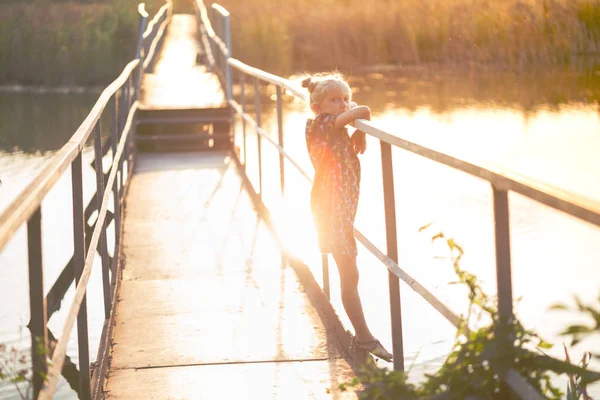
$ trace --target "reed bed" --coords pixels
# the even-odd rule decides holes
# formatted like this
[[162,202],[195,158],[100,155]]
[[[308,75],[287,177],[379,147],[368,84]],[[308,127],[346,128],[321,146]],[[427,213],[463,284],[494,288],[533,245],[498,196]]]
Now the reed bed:
[[581,58],[600,55],[600,0],[332,0],[221,0],[220,3],[232,13],[232,38],[234,55],[244,61],[261,68],[279,73],[329,69],[345,70],[374,65],[440,64],[449,65],[479,65],[513,69],[521,69],[543,65],[569,65]]
[[[110,0],[90,3],[74,2],[51,2],[47,0],[25,1],[13,1],[1,0],[0,5],[0,84],[87,86],[104,85],[113,80],[127,62],[134,58],[139,20],[136,1]],[[147,3],[151,12],[156,12],[161,2],[152,0]]]
[[[355,72],[375,66],[437,65],[454,67],[477,66],[519,70],[558,65],[578,65],[583,61],[600,59],[600,0],[283,0],[219,0],[232,14],[234,56],[252,65],[278,74],[335,69]],[[0,0],[0,84],[53,85],[104,85],[116,77],[123,65],[134,56],[138,19],[135,0],[54,1],[44,0]],[[191,11],[192,0],[175,0],[175,11]],[[163,2],[159,0],[147,0],[146,5],[154,13]]]

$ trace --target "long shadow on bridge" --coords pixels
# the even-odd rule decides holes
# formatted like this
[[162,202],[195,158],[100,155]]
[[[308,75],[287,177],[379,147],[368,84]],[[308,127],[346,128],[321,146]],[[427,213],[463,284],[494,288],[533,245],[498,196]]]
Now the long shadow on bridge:
[[293,269],[282,265],[280,251],[276,239],[258,216],[233,162],[226,153],[187,153],[139,154],[127,199],[123,245],[125,260],[119,298],[109,379],[106,388],[107,398],[143,399],[154,398],[212,398],[260,399],[296,398],[339,399],[356,398],[355,393],[339,392],[338,383],[350,380],[353,374],[331,326],[326,327],[314,299],[310,299]]

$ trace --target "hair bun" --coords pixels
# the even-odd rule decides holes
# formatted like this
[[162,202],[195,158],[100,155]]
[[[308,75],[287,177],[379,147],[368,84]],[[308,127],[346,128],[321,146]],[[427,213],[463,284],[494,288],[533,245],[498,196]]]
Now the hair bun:
[[318,83],[312,80],[312,76],[310,76],[302,80],[302,87],[306,87],[311,94],[315,86]]

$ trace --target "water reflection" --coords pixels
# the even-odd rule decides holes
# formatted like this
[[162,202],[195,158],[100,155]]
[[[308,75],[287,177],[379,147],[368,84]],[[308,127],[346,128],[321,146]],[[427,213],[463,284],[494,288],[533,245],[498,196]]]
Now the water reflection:
[[54,93],[50,94],[28,93],[0,93],[0,149],[8,152],[21,151],[25,153],[31,153],[53,151],[57,150],[66,143],[89,112],[92,106],[98,97],[98,93],[70,94]]
[[[358,92],[357,101],[372,106],[374,124],[411,140],[458,157],[542,182],[600,202],[600,164],[596,161],[600,148],[600,120],[595,103],[580,103],[597,88],[574,89],[551,105],[542,101],[553,96],[538,85],[532,92],[545,95],[539,104],[521,101],[511,105],[507,97],[488,104],[472,93],[445,91],[452,105],[445,108],[426,103],[439,91],[423,89],[422,96],[404,96],[405,102],[396,102],[380,94],[407,91],[392,84],[389,78],[375,77],[378,87],[373,84]],[[487,293],[496,293],[493,221],[491,191],[488,183],[399,149],[393,149],[398,222],[400,265],[456,312],[462,314],[468,301],[463,288],[448,283],[456,280],[443,248],[433,247],[429,235],[417,231],[425,224],[434,223],[434,229],[454,238],[467,250],[461,266],[479,276]],[[600,284],[597,273],[600,251],[595,244],[600,240],[600,229],[511,193],[511,228],[514,293],[518,299],[517,312],[527,326],[557,344],[566,341],[557,334],[567,323],[582,322],[578,316],[548,311],[549,306],[558,301],[569,302],[576,292],[584,301],[596,302]],[[286,196],[280,199],[278,172],[267,172],[263,178],[263,196],[272,211],[290,249],[309,264],[317,280],[321,281],[320,261],[309,208],[310,184],[287,162],[286,167]],[[406,365],[413,365],[414,377],[432,371],[442,362],[454,339],[455,329],[408,287],[402,284],[402,296]],[[379,145],[376,139],[369,137],[367,153],[361,158],[363,177],[356,227],[381,249],[385,249],[385,229]],[[386,270],[367,250],[359,246],[360,289],[369,323],[385,345],[391,347]],[[304,121],[312,114],[302,103],[291,103],[284,116],[285,148],[307,171],[312,172],[304,141]],[[257,137],[248,128],[248,174],[258,188]],[[263,140],[263,171],[278,171],[278,153]],[[332,301],[344,323],[349,326],[339,296],[337,274],[332,269]],[[277,140],[274,106],[266,105],[262,115],[268,132]],[[577,359],[583,350],[600,348],[600,341],[592,339],[572,350],[571,355]],[[551,350],[552,355],[562,359],[564,355],[560,345]],[[241,128],[238,124],[236,144],[242,146]],[[419,82],[404,82],[408,87],[418,86]]]
[[[83,121],[98,98],[98,94],[66,94],[0,93],[0,180],[0,213],[10,204],[52,157],[71,137]],[[26,229],[22,226],[0,254],[0,305],[0,342],[17,348],[25,353],[30,343],[29,331],[26,327],[29,317],[28,281]],[[73,253],[71,190],[70,173],[68,169],[42,202],[44,283],[46,291],[50,289]],[[97,259],[87,291],[91,360],[95,359],[103,322],[102,293],[100,270]],[[84,203],[88,204],[95,189],[95,174],[90,165],[94,161],[89,141],[83,152]],[[74,284],[64,297],[62,309],[53,315],[47,324],[54,336],[59,336],[70,304],[74,296]],[[16,399],[20,398],[11,384],[0,383],[0,398]],[[66,382],[61,378],[55,398],[73,398],[73,393]],[[77,337],[74,329],[69,341],[67,354],[76,362],[77,358]],[[106,135],[110,126],[110,114],[101,119],[102,133]]]
[[593,105],[597,109],[600,99],[600,75],[597,68],[593,67],[584,70],[564,69],[547,69],[516,73],[508,71],[476,69],[477,70],[404,67],[383,73],[374,73],[349,77],[358,102],[371,105],[374,110],[381,112],[400,108],[413,111],[420,107],[426,106],[437,114],[449,112],[457,108],[469,106],[508,107],[522,111],[525,118],[540,108],[546,108],[557,111],[564,105],[581,104]]
[[[462,157],[533,178],[590,198],[600,200],[600,165],[596,160],[600,151],[599,78],[596,74],[552,73],[513,75],[497,72],[488,74],[438,73],[406,69],[401,73],[372,74],[352,77],[352,85],[358,89],[355,99],[372,107],[374,123],[417,142]],[[459,314],[465,309],[466,297],[459,287],[447,285],[454,277],[442,248],[432,247],[429,236],[417,233],[419,227],[433,221],[435,228],[455,238],[466,250],[463,267],[478,274],[488,292],[495,293],[494,252],[490,185],[401,150],[394,150],[394,159],[400,259],[400,265]],[[511,225],[515,297],[523,297],[516,310],[527,325],[558,344],[563,340],[556,335],[567,322],[577,321],[576,316],[546,311],[550,303],[569,300],[574,292],[586,300],[595,301],[600,284],[596,268],[600,260],[600,230],[518,196],[511,194]],[[0,176],[4,182],[0,192],[0,210],[23,188],[48,158],[70,138],[91,108],[98,95],[48,95],[0,94]],[[310,184],[286,162],[286,198],[280,197],[278,153],[263,140],[263,194],[291,251],[307,261],[317,280],[321,281],[320,261],[309,208]],[[406,286],[402,285],[404,336],[407,360],[417,377],[441,364],[454,338],[455,329]],[[0,267],[13,266],[12,272],[0,279],[0,293],[7,296],[0,314],[0,342],[23,342],[15,326],[26,324],[28,302],[26,292],[26,260],[23,231],[12,246],[0,253]],[[369,138],[367,153],[361,158],[363,177],[356,227],[381,249],[385,249],[383,202],[378,141]],[[370,326],[386,347],[391,348],[386,269],[359,244],[360,288]],[[312,172],[304,138],[304,123],[310,112],[304,104],[289,99],[284,114],[285,148],[307,171]],[[68,226],[64,237],[44,238],[50,254],[51,263],[46,279],[48,288],[63,265],[69,249],[59,242],[70,242]],[[270,99],[271,93],[265,93],[262,119],[266,129],[276,141],[275,105]],[[258,188],[256,138],[248,127],[248,175]],[[70,202],[68,176],[61,186],[62,194],[56,192],[47,202],[49,211]],[[350,326],[341,305],[336,271],[332,268],[332,301],[346,326]],[[571,354],[577,359],[581,350],[598,349],[598,342],[585,342]],[[53,226],[60,223],[60,212],[43,214]],[[236,127],[236,145],[242,146],[240,123]],[[249,84],[246,91],[250,110],[252,93]],[[59,318],[53,321],[53,329],[59,330]],[[558,345],[553,354],[562,358]]]

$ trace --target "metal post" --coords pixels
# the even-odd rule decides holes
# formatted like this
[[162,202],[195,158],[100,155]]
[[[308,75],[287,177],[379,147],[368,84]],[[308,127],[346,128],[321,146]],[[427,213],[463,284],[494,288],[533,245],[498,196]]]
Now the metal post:
[[[119,110],[119,128],[117,138],[117,143],[119,143],[123,134],[125,123],[125,109],[127,101],[125,95],[125,86],[121,86],[119,93],[119,99],[118,104]],[[124,157],[122,156],[119,161],[119,166],[120,190],[123,190],[125,180],[124,175]]]
[[31,320],[30,324],[31,338],[32,369],[34,398],[37,398],[40,391],[43,385],[48,368],[46,354],[48,348],[47,319],[47,310],[44,287],[42,255],[42,242],[41,207],[38,208],[27,224],[29,269],[29,282],[30,310]]
[[[397,264],[398,262],[397,231],[392,161],[391,144],[380,141],[381,148],[382,168],[385,213],[386,231],[387,253],[388,257]],[[390,271],[388,271],[388,276],[390,304],[394,364],[394,370],[399,371],[404,371],[403,337],[402,328],[402,318],[399,279]]]
[[[259,182],[259,196],[262,200],[263,189],[262,182],[262,158],[261,141],[261,137],[257,128],[256,135],[257,133],[258,155]],[[259,86],[259,80],[255,76],[254,81],[255,100],[256,116],[256,122],[258,127],[260,128],[261,124],[260,101]]]
[[[218,14],[214,3],[211,8],[211,15],[210,22],[216,37],[220,38],[221,36],[219,31]],[[216,42],[213,42],[213,54],[216,68],[220,70],[220,59],[219,52],[217,52],[218,47]]]
[[507,319],[513,317],[512,298],[512,281],[510,243],[508,192],[492,186],[493,192],[496,256],[497,285],[499,314],[501,319]]
[[228,59],[232,57],[231,35],[230,30],[230,16],[228,12],[227,14],[223,16],[224,30],[224,40],[228,51],[228,55],[226,56],[224,61],[226,84],[226,91],[227,99],[230,100],[232,99],[232,85],[231,68],[228,63]]
[[[102,275],[104,300],[105,318],[108,319],[110,315],[111,303],[110,283],[109,272],[109,262],[107,249],[106,226],[105,218],[103,221],[96,220],[96,227],[101,221],[102,228],[100,240],[100,247],[99,251],[101,259],[102,269]],[[100,211],[104,195],[104,175],[102,161],[101,127],[100,118],[95,126],[95,163],[97,190],[96,197],[98,214]]]
[[[507,191],[492,186],[493,194],[494,220],[495,235],[496,267],[499,318],[500,324],[497,325],[496,335],[502,341],[506,352],[512,347],[513,339],[509,336],[513,333],[510,327],[513,314],[512,301],[512,281],[510,243],[509,212],[508,197]],[[503,375],[512,365],[512,361],[507,360],[505,364],[498,366],[499,373]],[[508,385],[502,385],[500,389],[500,394],[503,398],[508,396],[511,391]]]
[[246,143],[246,127],[245,114],[246,110],[245,91],[245,73],[241,72],[240,82],[241,92],[241,97],[240,102],[241,100],[242,118],[242,123],[243,145],[243,158],[244,162],[243,165],[245,171],[247,162]]
[[328,254],[323,253],[322,256],[322,270],[323,286],[323,290],[327,299],[330,300],[330,288],[329,275]]
[[[118,258],[120,242],[120,192],[118,183],[118,179],[120,172],[120,163],[117,163],[115,167],[117,168],[117,175],[113,184],[113,194],[114,220],[114,245],[113,264],[114,268],[111,272],[111,287],[116,281],[116,267],[118,264]],[[118,143],[119,129],[119,107],[116,93],[113,97],[113,122],[111,136],[111,140],[113,163],[114,163]]]
[[[130,91],[131,85],[131,77],[130,75],[126,82],[126,106],[124,110],[124,118],[123,127],[127,126],[126,125],[130,109],[131,109],[131,95]],[[124,176],[127,178],[129,174],[131,166],[130,163],[130,153],[129,142],[130,136],[129,134],[125,140],[124,156],[124,160],[127,164],[127,174]]]
[[136,100],[139,98],[139,93],[141,85],[141,81],[143,73],[143,65],[146,54],[146,50],[142,55],[143,42],[144,40],[143,35],[146,28],[147,22],[149,16],[145,9],[144,3],[140,3],[138,6],[138,12],[140,15],[140,21],[138,39],[136,53],[136,57],[139,61],[136,87],[134,92],[135,94],[134,96]]
[[[84,215],[82,185],[82,157],[81,151],[72,163],[73,226],[74,240],[74,273],[77,287],[85,265]],[[84,296],[79,311],[77,320],[78,340],[79,368],[79,394],[81,399],[89,400],[91,396],[90,391],[90,369],[87,317],[87,296]]]
[[[276,88],[277,106],[277,113],[278,133],[279,145],[283,148],[284,144],[283,129],[283,123],[282,100],[282,89],[278,84]],[[284,157],[282,153],[279,153],[280,173],[280,183],[282,196],[283,198],[285,185],[284,161]]]

